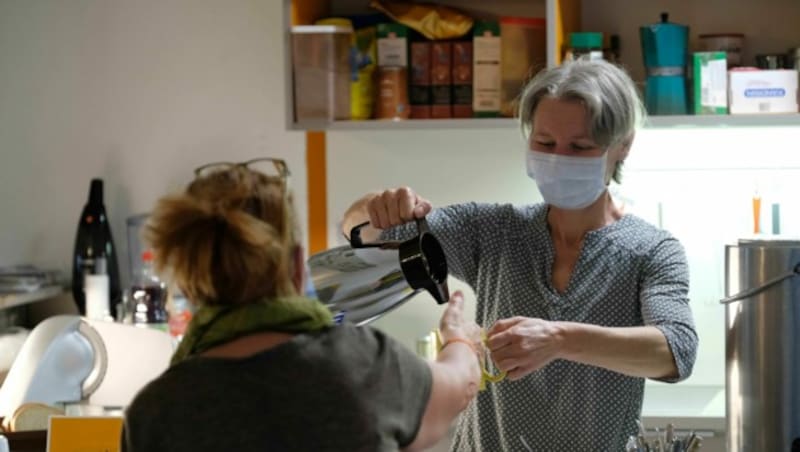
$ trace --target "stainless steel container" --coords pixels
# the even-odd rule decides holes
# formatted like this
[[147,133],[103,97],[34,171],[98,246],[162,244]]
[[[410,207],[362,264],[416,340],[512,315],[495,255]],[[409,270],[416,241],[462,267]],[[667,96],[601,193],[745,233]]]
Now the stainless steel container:
[[449,295],[446,257],[439,242],[430,231],[425,218],[415,220],[419,234],[404,241],[381,241],[366,243],[362,240],[361,230],[370,223],[366,222],[352,228],[350,235],[350,245],[335,248],[310,256],[307,264],[316,297],[331,310],[337,323],[347,322],[363,325],[373,321],[404,303],[419,291],[427,290],[438,304],[448,303]]
[[738,244],[726,246],[726,298],[720,301],[726,306],[726,371],[727,451],[773,451],[800,452],[800,240],[765,240],[740,240]]
[[398,307],[418,293],[407,284],[397,261],[397,256],[376,248],[362,249],[354,249],[348,246],[341,246],[310,256],[307,264],[316,295],[334,314],[337,324],[346,321],[359,325],[370,323],[390,311]]
[[792,67],[797,70],[800,71],[800,47],[798,47],[790,50],[789,55],[789,63],[793,65]]

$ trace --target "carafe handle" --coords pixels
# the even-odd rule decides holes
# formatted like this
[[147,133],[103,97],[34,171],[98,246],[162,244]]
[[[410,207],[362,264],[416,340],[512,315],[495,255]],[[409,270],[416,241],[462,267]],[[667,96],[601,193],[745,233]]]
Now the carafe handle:
[[358,248],[381,247],[385,242],[379,242],[363,243],[361,236],[361,231],[363,227],[367,226],[371,222],[367,221],[355,226],[351,230],[348,240],[352,248]]
[[[380,241],[364,243],[361,237],[361,231],[365,226],[369,225],[369,221],[354,226],[351,230],[348,240],[352,248],[367,248],[372,247],[394,249],[398,248],[401,242],[387,241]],[[418,237],[425,233],[430,233],[429,228],[425,217],[415,219],[418,231]]]
[[420,236],[424,233],[430,233],[429,228],[426,219],[427,218],[423,216],[422,218],[417,218],[415,219],[417,226],[418,231],[418,235]]

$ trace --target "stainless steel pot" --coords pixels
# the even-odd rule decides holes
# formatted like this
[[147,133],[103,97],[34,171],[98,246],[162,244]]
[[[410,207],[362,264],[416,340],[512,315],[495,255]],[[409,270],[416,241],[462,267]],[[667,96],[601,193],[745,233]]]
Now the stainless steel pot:
[[726,298],[720,301],[726,306],[726,383],[727,451],[773,451],[800,452],[800,276],[800,240],[740,240],[738,244],[726,246]]

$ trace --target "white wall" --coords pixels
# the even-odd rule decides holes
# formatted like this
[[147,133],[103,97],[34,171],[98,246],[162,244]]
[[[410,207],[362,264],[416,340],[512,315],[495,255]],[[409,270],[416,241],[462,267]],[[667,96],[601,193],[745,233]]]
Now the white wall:
[[[305,224],[306,207],[304,134],[286,131],[283,56],[283,27],[282,2],[275,0],[138,0],[133,2],[118,0],[3,0],[0,9],[0,265],[27,263],[69,271],[74,235],[81,209],[86,200],[91,177],[105,179],[107,209],[111,219],[116,244],[121,253],[126,253],[125,217],[149,209],[160,195],[182,187],[192,178],[192,169],[202,163],[219,160],[240,160],[256,156],[277,156],[286,159],[291,167],[300,216]],[[127,256],[121,255],[120,266],[126,269]]]

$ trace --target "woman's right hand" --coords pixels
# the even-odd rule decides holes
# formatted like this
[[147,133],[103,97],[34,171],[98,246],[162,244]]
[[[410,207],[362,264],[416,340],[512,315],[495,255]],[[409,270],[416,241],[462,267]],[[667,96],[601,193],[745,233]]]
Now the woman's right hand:
[[482,342],[481,328],[475,322],[464,317],[464,299],[461,291],[456,291],[451,296],[449,300],[440,320],[439,329],[442,343],[445,344],[450,340],[455,338],[468,340],[472,343],[479,355],[479,361],[482,356],[483,347]]
[[394,189],[388,189],[382,192],[378,192],[371,196],[367,202],[366,206],[369,216],[370,223],[374,228],[385,229],[403,224],[417,218],[421,218],[428,214],[432,209],[431,203],[418,195],[409,187],[401,187]]

